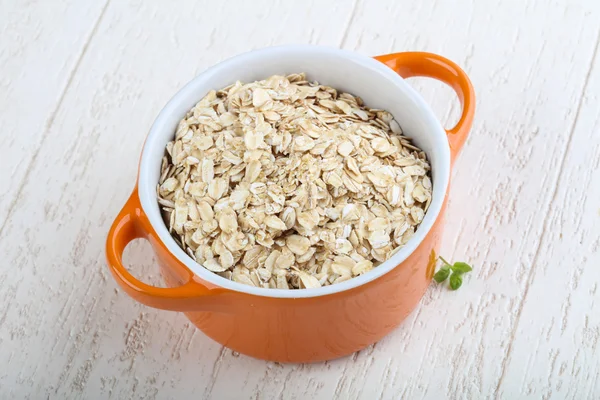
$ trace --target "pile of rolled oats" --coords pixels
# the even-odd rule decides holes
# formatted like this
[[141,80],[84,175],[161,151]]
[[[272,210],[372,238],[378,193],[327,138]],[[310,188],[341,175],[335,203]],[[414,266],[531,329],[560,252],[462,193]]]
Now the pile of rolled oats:
[[174,141],[167,144],[157,191],[164,218],[175,240],[194,260],[209,270],[234,281],[258,287],[287,289],[314,288],[344,281],[367,272],[390,257],[412,237],[431,201],[430,166],[423,151],[411,144],[389,112],[367,108],[359,98],[307,80],[303,73],[286,76],[274,76],[262,81],[245,84],[238,82],[224,89],[209,92],[178,124]]

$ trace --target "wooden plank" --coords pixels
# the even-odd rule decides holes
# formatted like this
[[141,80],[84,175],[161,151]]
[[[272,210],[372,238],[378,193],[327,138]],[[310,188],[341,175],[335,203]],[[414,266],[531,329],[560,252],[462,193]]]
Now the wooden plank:
[[541,241],[533,259],[530,283],[519,317],[504,374],[498,386],[501,398],[561,399],[566,398],[597,398],[600,394],[600,280],[600,144],[598,137],[600,130],[600,103],[597,98],[600,91],[600,54],[597,40],[594,58],[590,64],[585,83],[585,90],[577,105],[575,122],[569,131],[569,138],[564,144],[567,150],[563,161],[557,165],[559,175],[558,184],[552,194],[550,210],[545,218]]
[[8,217],[17,205],[23,185],[31,170],[32,160],[36,158],[48,131],[54,122],[55,114],[71,81],[105,7],[105,0],[87,4],[71,0],[63,0],[50,2],[36,0],[25,2],[0,2],[0,9],[0,112],[2,116],[2,145],[0,149],[3,170],[0,176],[0,235],[9,222]]

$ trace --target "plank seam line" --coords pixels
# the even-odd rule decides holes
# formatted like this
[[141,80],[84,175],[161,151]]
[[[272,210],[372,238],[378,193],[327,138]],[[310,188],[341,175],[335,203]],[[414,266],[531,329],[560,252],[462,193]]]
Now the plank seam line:
[[358,4],[360,0],[355,0],[353,4],[349,19],[343,31],[342,37],[340,43],[340,48],[343,48],[346,43],[348,37],[349,29],[353,22],[355,18],[357,9],[358,8]]
[[[595,45],[579,99],[576,110],[576,114],[570,129],[569,135],[562,158],[559,164],[559,172],[547,209],[542,215],[547,215],[551,208],[558,194],[558,189],[563,178],[564,166],[568,155],[571,149],[572,141],[577,124],[584,98],[599,49],[600,45],[600,29],[597,36]],[[499,395],[499,391],[505,377],[507,365],[512,353],[512,349],[523,308],[536,269],[536,265],[544,240],[547,235],[547,229],[548,219],[546,218],[543,223],[541,236],[536,248],[532,262],[532,266],[527,279],[525,288],[519,306],[511,334],[507,351],[502,363],[502,367],[500,377],[494,393],[497,399]]]
[[92,28],[91,32],[86,40],[73,68],[69,74],[67,82],[60,95],[55,109],[51,113],[45,125],[44,131],[38,145],[33,154],[28,164],[24,175],[17,189],[16,193],[8,207],[6,216],[0,228],[0,239],[6,227],[11,219],[11,216],[21,195],[25,185],[33,168],[34,164],[45,141],[64,100],[69,89],[80,66],[81,62],[87,51],[90,44],[98,29],[100,23],[111,0],[107,0]]
[[207,386],[203,394],[203,399],[208,399],[212,397],[212,392],[217,379],[221,364],[225,355],[227,348],[221,345],[221,348],[217,357],[213,364],[211,376],[212,378],[210,382]]

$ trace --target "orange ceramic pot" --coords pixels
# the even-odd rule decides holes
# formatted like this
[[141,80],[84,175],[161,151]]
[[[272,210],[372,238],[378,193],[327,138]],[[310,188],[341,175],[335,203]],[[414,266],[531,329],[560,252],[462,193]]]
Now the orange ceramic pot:
[[[402,322],[419,302],[432,278],[443,226],[443,219],[452,161],[462,146],[471,127],[475,105],[474,91],[467,76],[455,63],[435,54],[414,52],[398,53],[372,58],[341,50],[312,46],[283,46],[254,51],[227,60],[201,74],[175,95],[158,116],[146,140],[142,154],[137,184],[131,196],[115,220],[108,235],[106,250],[108,265],[117,283],[134,299],[151,307],[182,312],[210,338],[236,351],[258,358],[283,362],[310,362],[337,358],[359,350],[379,340]],[[176,124],[192,106],[210,90],[226,86],[237,80],[248,82],[272,75],[305,71],[310,78],[362,97],[367,105],[390,111],[408,136],[427,153],[432,165],[433,194],[430,207],[413,238],[389,260],[368,273],[341,283],[316,289],[286,290],[255,288],[227,280],[206,270],[191,259],[174,242],[161,218],[155,194],[165,144],[173,138]],[[412,76],[432,77],[449,84],[457,93],[463,107],[461,119],[453,129],[445,131],[425,102],[403,79]],[[155,250],[167,288],[150,287],[132,276],[122,264],[122,253],[127,244],[135,238],[146,238]]]

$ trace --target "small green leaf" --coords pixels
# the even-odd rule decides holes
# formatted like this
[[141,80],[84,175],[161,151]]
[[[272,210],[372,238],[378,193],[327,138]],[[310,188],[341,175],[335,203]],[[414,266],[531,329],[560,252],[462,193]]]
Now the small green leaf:
[[450,277],[450,282],[449,280],[450,286],[450,287],[452,290],[456,290],[460,288],[463,282],[462,277],[460,273],[453,273]]
[[467,263],[463,262],[455,262],[451,267],[452,271],[456,273],[464,273],[472,271],[472,268]]
[[439,269],[433,277],[436,282],[440,283],[446,280],[448,277],[450,273],[450,269],[448,266],[443,266],[440,270]]

